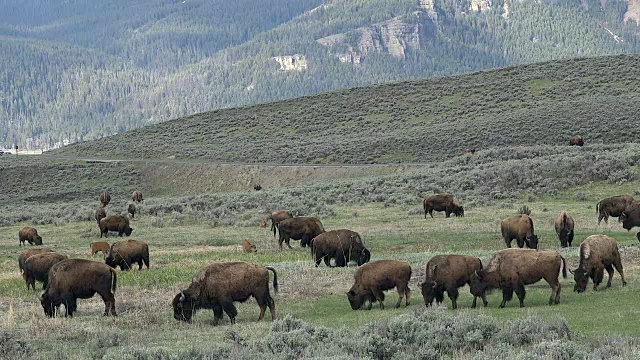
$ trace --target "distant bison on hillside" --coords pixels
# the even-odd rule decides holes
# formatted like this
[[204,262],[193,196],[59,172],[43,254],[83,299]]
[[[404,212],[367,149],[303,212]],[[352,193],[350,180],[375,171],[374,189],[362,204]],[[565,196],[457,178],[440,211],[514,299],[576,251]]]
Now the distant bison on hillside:
[[137,211],[135,204],[129,204],[128,207],[127,211],[130,215],[133,220]]
[[19,246],[24,245],[26,240],[30,245],[42,245],[42,237],[38,233],[36,229],[32,227],[24,227],[19,230]]
[[464,216],[464,210],[457,199],[453,195],[443,194],[437,194],[426,197],[423,201],[424,216],[425,220],[428,213],[433,219],[433,211],[444,211],[447,218],[449,218],[452,213],[456,216]]
[[137,202],[142,202],[144,201],[142,193],[138,191],[134,191],[132,194],[132,201]]
[[570,146],[582,146],[584,145],[584,141],[583,137],[579,135],[576,135],[571,137],[569,142]]
[[598,215],[598,226],[603,218],[607,225],[609,216],[614,217],[619,217],[625,210],[627,206],[633,203],[634,199],[631,195],[618,195],[603,199],[596,205],[596,212]]
[[99,196],[100,203],[102,204],[102,207],[105,207],[110,203],[111,199],[110,195],[108,192],[104,191],[105,192],[101,192]]

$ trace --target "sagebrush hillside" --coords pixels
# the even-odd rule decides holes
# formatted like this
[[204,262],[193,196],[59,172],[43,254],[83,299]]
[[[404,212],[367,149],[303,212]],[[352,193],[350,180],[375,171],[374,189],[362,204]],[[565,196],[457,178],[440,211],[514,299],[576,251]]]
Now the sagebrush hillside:
[[637,106],[640,99],[640,55],[622,55],[608,57],[587,58],[540,63],[466,75],[356,88],[273,103],[207,112],[131,131],[94,141],[77,143],[51,152],[58,155],[128,158],[199,158],[227,162],[271,163],[345,163],[427,162],[448,158],[470,148],[479,150],[512,145],[568,145],[569,136],[583,134],[586,145],[634,142],[640,134]]

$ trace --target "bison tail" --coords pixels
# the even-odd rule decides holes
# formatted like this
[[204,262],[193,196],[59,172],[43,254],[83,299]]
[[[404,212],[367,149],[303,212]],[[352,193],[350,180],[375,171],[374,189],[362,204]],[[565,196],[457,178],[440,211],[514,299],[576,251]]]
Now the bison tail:
[[563,278],[567,278],[567,265],[566,260],[562,255],[561,258],[563,264],[562,268],[562,272]]
[[599,215],[599,209],[600,203],[599,201],[596,205],[596,215]]
[[111,269],[112,279],[111,289],[114,294],[116,292],[117,282],[117,272],[114,270],[116,269]]
[[268,270],[272,271],[274,275],[273,286],[275,293],[279,292],[278,291],[277,273],[275,269],[271,267],[266,267]]

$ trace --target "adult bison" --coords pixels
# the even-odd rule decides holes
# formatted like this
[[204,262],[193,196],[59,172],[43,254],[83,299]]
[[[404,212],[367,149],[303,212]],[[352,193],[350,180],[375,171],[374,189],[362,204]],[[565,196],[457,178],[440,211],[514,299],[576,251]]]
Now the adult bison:
[[25,242],[26,241],[31,245],[42,245],[42,237],[38,233],[36,229],[32,227],[24,227],[19,230],[19,246],[26,245]]
[[552,291],[549,301],[549,305],[559,303],[561,286],[558,280],[561,267],[563,278],[567,277],[566,260],[557,251],[546,251],[527,249],[504,249],[495,254],[484,269],[473,273],[471,277],[471,293],[475,296],[483,296],[489,289],[501,288],[504,296],[499,308],[504,308],[507,301],[511,301],[514,290],[520,302],[520,307],[524,307],[524,300],[526,292],[524,286],[535,283],[544,278],[551,287]]
[[582,146],[584,145],[584,141],[583,137],[579,135],[575,135],[570,138],[569,145],[572,146]]
[[132,194],[132,201],[137,202],[142,202],[144,201],[142,193],[139,191],[134,191]]
[[35,291],[35,281],[39,281],[43,282],[43,290],[46,286],[48,281],[48,273],[51,267],[58,262],[69,258],[65,255],[60,254],[53,252],[46,252],[30,256],[25,262],[23,276],[28,290],[30,286]]
[[270,214],[267,216],[267,220],[271,220],[271,229],[270,229],[273,233],[275,238],[279,222],[293,217],[289,211],[284,210],[280,210],[278,211],[274,211]]
[[614,268],[618,271],[622,279],[623,286],[626,286],[626,282],[620,254],[618,249],[617,242],[612,238],[606,235],[591,235],[584,240],[580,246],[580,258],[578,268],[572,272],[574,276],[575,283],[574,290],[580,293],[584,292],[588,283],[590,277],[594,283],[593,290],[596,291],[603,278],[605,268],[608,274],[608,281],[606,286],[608,289],[611,285]]
[[325,232],[324,228],[320,220],[314,217],[296,217],[283,220],[278,223],[279,240],[278,240],[280,249],[282,250],[282,243],[285,242],[288,247],[292,248],[290,244],[290,239],[301,240],[301,246],[305,247],[310,244],[311,240],[315,237]]
[[531,249],[538,249],[538,237],[535,235],[533,221],[527,214],[522,214],[507,218],[501,221],[500,225],[502,237],[507,247],[511,248],[511,241],[515,239],[519,248],[526,246]]
[[105,259],[105,264],[106,264],[113,268],[119,266],[121,270],[130,270],[133,264],[137,263],[139,267],[139,271],[145,264],[148,269],[150,264],[149,257],[149,250],[148,245],[146,242],[135,240],[128,240],[126,241],[119,241],[112,244],[109,251],[108,255]]
[[29,248],[31,249],[26,249],[24,250],[19,254],[18,261],[19,268],[21,273],[23,272],[24,266],[25,261],[30,257],[37,254],[46,253],[53,253],[54,251],[50,249],[46,248]]
[[365,302],[370,302],[366,310],[371,310],[373,302],[378,301],[380,305],[380,309],[384,309],[384,291],[395,288],[400,296],[395,306],[400,307],[403,296],[406,300],[406,306],[410,305],[410,289],[408,285],[412,272],[410,264],[404,261],[390,260],[378,260],[360,266],[355,273],[353,285],[347,294],[348,299],[352,309],[356,310],[360,309]]
[[556,232],[560,241],[562,247],[570,247],[574,237],[574,225],[575,223],[573,218],[567,214],[567,212],[563,210],[556,218],[554,224]]
[[[624,211],[620,216],[619,219],[623,224],[623,228],[629,231],[634,227],[640,226],[640,202],[634,201],[626,207]],[[636,236],[640,242],[640,231],[636,235]]]
[[263,319],[267,306],[270,309],[272,320],[276,320],[275,303],[269,292],[269,276],[268,271],[272,271],[274,275],[273,285],[274,291],[278,291],[277,274],[275,268],[243,262],[217,262],[206,267],[195,274],[188,289],[179,292],[172,301],[175,319],[190,322],[196,310],[201,309],[212,309],[214,313],[214,325],[217,325],[223,316],[223,309],[229,317],[231,324],[235,323],[237,311],[233,303],[237,301],[244,302],[251,296],[255,298],[260,308],[259,321]]
[[598,215],[598,226],[603,218],[607,225],[609,216],[614,217],[619,217],[624,211],[628,205],[632,204],[634,200],[632,196],[628,195],[619,195],[603,199],[596,205],[596,212]]
[[[426,306],[429,307],[435,299],[438,304],[443,302],[445,290],[452,303],[453,309],[457,309],[458,288],[470,283],[470,277],[476,271],[482,270],[482,264],[479,258],[472,256],[451,254],[449,255],[437,255],[431,258],[427,263],[425,269],[425,280],[421,285],[422,294]],[[487,300],[485,294],[480,294],[484,305],[487,306]],[[476,308],[477,296],[474,296],[472,307]]]
[[107,216],[104,207],[98,207],[95,212],[95,213],[94,217],[98,225],[99,227],[100,225],[100,221]]
[[370,260],[370,251],[364,247],[363,241],[358,233],[347,229],[340,229],[338,230],[332,230],[321,234],[312,239],[311,244],[311,252],[317,268],[324,259],[325,266],[330,266],[330,260],[335,258],[335,267],[345,267],[351,261],[355,261],[359,267]]
[[433,211],[444,211],[447,218],[449,218],[452,213],[456,216],[464,216],[464,210],[457,199],[453,195],[443,194],[437,194],[426,197],[423,201],[424,216],[426,220],[427,212],[433,219]]
[[130,215],[133,220],[137,211],[135,204],[129,204],[127,210],[127,211]]
[[108,192],[104,191],[100,193],[99,198],[102,207],[105,207],[110,203],[111,199],[110,195]]
[[107,235],[109,231],[117,231],[119,236],[125,235],[130,236],[133,230],[129,224],[129,220],[125,216],[116,215],[110,216],[101,219],[99,225],[101,233],[100,237]]
[[115,294],[117,283],[117,275],[115,270],[104,264],[84,259],[68,259],[59,262],[52,266],[48,274],[48,283],[41,298],[41,304],[47,316],[54,317],[57,309],[60,305],[65,304],[65,316],[72,317],[77,308],[77,299],[85,299],[93,297],[98,292],[105,304],[105,310],[104,315],[111,315],[116,316],[115,305]]

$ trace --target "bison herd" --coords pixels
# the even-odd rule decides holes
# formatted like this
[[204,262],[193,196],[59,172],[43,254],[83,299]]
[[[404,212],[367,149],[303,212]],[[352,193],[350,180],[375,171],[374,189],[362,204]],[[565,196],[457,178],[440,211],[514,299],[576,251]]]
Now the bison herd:
[[[485,267],[478,257],[456,254],[435,255],[426,263],[421,292],[426,306],[443,302],[445,291],[456,310],[460,287],[468,284],[475,308],[478,296],[487,307],[487,293],[495,288],[502,291],[502,308],[516,293],[520,306],[524,306],[525,286],[544,279],[551,288],[549,304],[559,304],[561,289],[559,276],[567,277],[567,270],[573,274],[575,283],[574,291],[584,292],[590,278],[593,283],[593,290],[597,291],[606,269],[608,276],[607,288],[611,286],[614,269],[619,272],[624,286],[626,282],[617,242],[607,235],[591,235],[580,244],[579,265],[575,270],[568,269],[566,259],[557,251],[539,250],[539,238],[535,235],[533,219],[525,213],[500,221],[501,234],[507,248],[494,254]],[[65,305],[64,316],[72,316],[77,308],[77,300],[99,295],[105,303],[104,315],[115,315],[116,267],[129,271],[137,262],[139,270],[150,266],[149,245],[136,239],[109,243],[102,241],[91,242],[91,256],[102,251],[104,263],[80,259],[72,259],[46,248],[28,248],[19,254],[18,263],[27,287],[35,290],[35,281],[42,281],[44,292],[40,298],[45,315],[54,317],[60,305]],[[371,309],[375,301],[384,310],[384,292],[395,288],[399,296],[395,306],[400,307],[404,297],[407,306],[411,300],[409,283],[413,271],[409,262],[389,259],[370,262],[371,253],[358,233],[347,229],[326,230],[320,220],[314,217],[294,216],[288,211],[274,211],[268,215],[274,236],[278,235],[279,249],[284,242],[291,249],[290,239],[299,240],[302,247],[310,247],[312,260],[317,268],[323,261],[327,267],[346,267],[349,262],[357,264],[353,285],[346,295],[352,309]],[[278,274],[272,267],[235,261],[214,263],[198,271],[193,277],[190,286],[176,294],[172,302],[175,319],[190,322],[198,309],[212,309],[214,314],[214,325],[220,321],[225,312],[233,324],[238,313],[233,303],[254,297],[260,308],[258,320],[262,320],[268,306],[272,319],[276,319],[275,304],[269,289],[269,272],[273,273],[273,290],[278,291]],[[625,195],[600,200],[596,208],[599,222],[617,216],[627,230],[640,225],[640,203]],[[106,216],[104,209],[112,198],[104,191],[99,198],[102,205],[94,214],[102,236],[112,231],[129,236],[133,230],[125,216]],[[464,208],[454,196],[444,194],[425,197],[423,204],[425,219],[427,213],[433,218],[433,211],[444,211],[446,216],[464,216]],[[562,247],[572,246],[575,222],[564,210],[555,220],[555,229]],[[19,244],[42,245],[42,239],[35,228],[25,227],[19,231]],[[241,244],[244,252],[257,252],[256,246],[245,239]],[[143,201],[142,194],[136,191],[131,198],[137,202]],[[513,239],[519,247],[528,249],[511,249]]]

